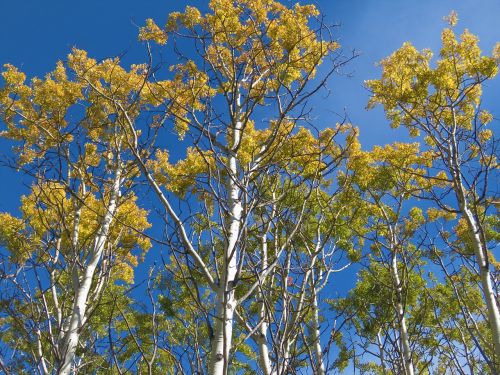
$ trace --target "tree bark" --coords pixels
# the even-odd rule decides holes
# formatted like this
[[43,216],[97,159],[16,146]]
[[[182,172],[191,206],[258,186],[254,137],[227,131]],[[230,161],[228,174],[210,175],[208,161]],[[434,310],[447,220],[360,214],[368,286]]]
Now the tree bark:
[[[268,321],[265,302],[265,297],[262,291],[259,293],[260,301],[260,307],[259,317],[261,324],[259,328],[257,341],[259,349],[259,363],[262,371],[264,375],[274,375],[275,373],[272,369],[272,365],[270,359],[269,350],[267,341]],[[261,257],[262,259],[262,270],[267,270],[268,266],[268,252],[267,237],[265,233],[262,237]]]
[[236,101],[235,121],[231,147],[228,157],[228,162],[227,166],[228,172],[227,183],[229,214],[228,236],[227,245],[224,256],[224,266],[222,269],[222,278],[217,292],[216,301],[216,313],[214,327],[214,335],[212,343],[212,349],[210,357],[209,372],[212,375],[226,375],[228,369],[230,357],[230,351],[232,343],[232,335],[234,316],[234,311],[236,303],[234,291],[237,267],[238,244],[240,237],[241,221],[242,211],[241,190],[239,185],[238,176],[239,170],[238,166],[237,151],[241,141],[243,124],[240,118],[240,97],[238,94]]
[[467,206],[467,204],[464,204],[462,210],[470,231],[472,234],[473,244],[476,260],[479,266],[480,275],[484,298],[488,309],[489,323],[492,333],[497,365],[500,361],[500,313],[493,288],[487,255],[487,250],[485,242],[481,238],[479,225],[473,214]]
[[78,284],[76,290],[71,314],[68,327],[63,339],[61,364],[57,372],[58,375],[67,375],[71,373],[73,364],[75,359],[75,354],[82,328],[86,319],[87,300],[91,287],[95,270],[101,258],[108,236],[110,227],[116,210],[121,180],[121,167],[117,165],[109,203],[98,232],[94,242],[94,245],[89,257],[89,262],[85,268],[83,276],[76,281]]
[[269,350],[267,342],[267,337],[268,323],[265,321],[263,321],[259,330],[259,337],[258,341],[259,353],[259,361],[260,367],[264,375],[273,375],[276,373],[272,369],[270,358]]
[[379,354],[382,370],[383,375],[387,375],[387,368],[385,358],[384,350],[381,338],[380,329],[379,330],[377,333],[377,342],[379,350]]
[[324,364],[323,359],[323,353],[320,340],[319,310],[318,305],[317,293],[315,289],[313,281],[311,284],[313,295],[313,342],[316,360],[315,374],[320,375],[325,375],[326,373]]
[[397,299],[396,307],[397,311],[401,343],[403,360],[403,364],[406,374],[407,375],[414,375],[414,369],[411,357],[411,351],[404,309],[402,301],[402,288],[398,270],[397,265],[397,258],[395,253],[393,253],[392,258],[392,266],[391,268],[395,289],[396,287]]
[[212,375],[223,375],[227,374],[228,364],[232,342],[232,335],[234,311],[234,298],[224,298],[225,291],[221,289],[217,296],[217,308],[214,326],[214,335],[212,343],[212,349],[210,357],[209,374]]
[[466,221],[469,230],[472,236],[472,243],[477,263],[478,263],[484,299],[488,310],[489,324],[492,332],[496,363],[500,363],[500,314],[492,284],[488,258],[486,240],[480,223],[472,211],[468,201],[465,187],[462,179],[460,163],[460,157],[456,132],[457,126],[455,112],[453,109],[453,125],[449,147],[446,151],[448,155],[447,162],[452,176],[453,186],[458,203],[460,211]]

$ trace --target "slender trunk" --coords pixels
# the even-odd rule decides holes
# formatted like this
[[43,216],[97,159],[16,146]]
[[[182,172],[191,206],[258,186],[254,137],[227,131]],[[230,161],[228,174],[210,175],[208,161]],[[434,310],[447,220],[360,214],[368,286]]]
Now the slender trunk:
[[317,294],[313,281],[311,284],[313,295],[313,325],[312,336],[316,360],[315,369],[315,374],[320,375],[325,375],[325,369],[323,359],[323,353],[320,340],[320,335],[319,314]]
[[44,355],[43,355],[41,339],[42,335],[40,329],[36,329],[37,339],[37,352],[38,356],[37,360],[39,364],[39,367],[40,373],[44,375],[48,375],[49,373]]
[[462,180],[460,164],[460,158],[457,137],[456,133],[457,125],[455,110],[452,110],[453,120],[453,125],[451,139],[449,143],[448,156],[448,166],[452,175],[453,186],[459,205],[460,211],[465,218],[470,232],[472,236],[472,241],[476,260],[479,266],[480,275],[484,298],[488,311],[489,319],[489,323],[492,333],[496,359],[496,364],[500,363],[500,314],[492,284],[489,266],[486,241],[480,224],[471,209],[467,200],[466,191]]
[[487,251],[485,243],[481,238],[479,226],[475,217],[465,203],[462,210],[472,235],[473,240],[473,244],[476,260],[479,266],[480,275],[484,298],[487,306],[489,318],[489,322],[492,333],[496,359],[497,367],[500,360],[500,315],[491,279],[489,264],[487,257]]
[[[259,349],[259,361],[260,367],[264,375],[272,375],[274,374],[271,363],[270,358],[268,345],[267,340],[268,322],[265,301],[265,297],[261,290],[259,294],[260,304],[260,308],[259,317],[261,324],[259,328],[258,336],[257,341]],[[268,261],[267,242],[266,233],[262,237],[262,250],[261,254],[262,262],[262,270],[267,270],[268,265]]]
[[292,329],[291,325],[293,325],[293,318],[291,313],[290,315],[289,307],[291,310],[291,302],[288,291],[288,280],[290,268],[291,257],[291,253],[288,251],[285,262],[283,284],[282,307],[282,319],[284,322],[284,327],[278,353],[277,354],[277,365],[281,364],[278,356],[282,355],[281,366],[281,370],[278,366],[278,374],[287,374],[290,362],[291,335],[290,330]]
[[[212,343],[212,350],[210,358],[209,373],[211,375],[223,375],[227,374],[227,370],[232,340],[233,318],[234,314],[234,293],[226,293],[222,288],[217,296],[217,307],[214,326],[214,335]],[[223,294],[231,294],[233,297],[228,295],[226,299]]]
[[[236,251],[236,243],[239,236],[239,230],[241,211],[241,204],[238,199],[234,199],[234,194],[239,194],[238,189],[234,189],[231,193],[232,213],[229,235],[225,266],[223,270],[223,279],[217,293],[216,304],[216,313],[214,327],[214,334],[210,359],[209,372],[212,375],[225,375],[227,371],[232,341],[232,334],[235,304],[234,285],[237,270]],[[235,185],[233,182],[229,184]]]
[[379,331],[377,333],[377,342],[379,350],[379,355],[382,369],[383,375],[387,375],[387,366],[386,366],[384,350],[382,342],[380,332],[380,328]]
[[241,142],[242,130],[243,125],[240,118],[240,96],[236,97],[236,118],[231,148],[228,157],[228,168],[227,187],[229,202],[229,213],[228,238],[226,250],[224,256],[224,266],[222,270],[222,278],[217,292],[216,305],[216,313],[214,327],[214,334],[209,366],[209,373],[212,375],[226,375],[228,368],[230,357],[230,351],[232,343],[232,335],[234,316],[234,312],[236,301],[234,291],[237,268],[238,243],[240,235],[242,210],[241,193],[238,181],[238,174],[239,170],[238,166],[237,151]]
[[291,340],[287,337],[284,346],[284,353],[283,364],[281,374],[287,374],[290,372],[289,370],[291,362],[290,353],[291,344]]
[[272,369],[267,341],[267,337],[268,323],[265,321],[263,321],[259,329],[258,348],[259,346],[259,364],[262,371],[264,375],[272,375],[276,373]]
[[411,356],[411,352],[408,335],[405,316],[404,317],[404,312],[401,304],[398,304],[398,306],[400,317],[400,330],[401,340],[403,352],[404,365],[407,375],[414,375],[414,370],[412,361]]
[[397,297],[397,302],[396,306],[397,310],[399,326],[399,330],[403,357],[403,364],[406,374],[407,375],[414,375],[414,370],[412,361],[411,356],[411,352],[406,322],[405,314],[402,302],[402,288],[398,270],[397,265],[397,257],[393,252],[392,259],[392,271],[394,283],[396,289]]
[[121,167],[117,165],[109,203],[97,235],[94,241],[94,245],[89,257],[89,261],[84,270],[83,276],[77,281],[77,287],[73,304],[72,311],[69,321],[68,328],[65,334],[61,352],[62,357],[61,364],[57,372],[58,375],[67,375],[71,373],[73,363],[75,358],[75,354],[82,328],[86,318],[87,300],[91,287],[95,270],[101,258],[108,235],[110,226],[116,209],[120,186],[121,178]]

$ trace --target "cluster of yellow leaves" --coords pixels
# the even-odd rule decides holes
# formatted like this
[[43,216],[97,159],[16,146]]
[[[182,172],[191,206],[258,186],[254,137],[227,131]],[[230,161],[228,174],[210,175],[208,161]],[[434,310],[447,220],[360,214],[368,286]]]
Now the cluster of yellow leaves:
[[[252,121],[248,121],[241,133],[241,141],[235,155],[244,171],[249,171],[257,160],[262,165],[277,168],[289,175],[296,175],[302,178],[310,178],[316,176],[326,166],[325,155],[329,154],[333,158],[340,156],[341,151],[333,139],[339,130],[327,128],[316,137],[306,128],[300,127],[296,129],[294,123],[287,121],[272,121],[269,127],[261,130],[256,129]],[[188,148],[186,157],[174,164],[170,163],[168,152],[164,150],[157,150],[154,160],[148,161],[148,167],[152,170],[156,181],[177,195],[184,197],[187,192],[203,194],[204,192],[202,185],[212,178],[218,179],[227,175],[226,166],[227,156],[221,155],[216,159],[212,151],[204,151],[197,148]],[[346,132],[347,128],[341,130]],[[217,167],[219,172],[215,173]],[[269,138],[273,138],[272,143]]]
[[481,110],[479,114],[479,120],[481,124],[485,125],[489,123],[493,120],[493,118],[492,114],[485,110]]
[[497,42],[494,47],[492,52],[492,56],[499,65],[500,63],[500,42]]
[[[369,107],[379,103],[384,106],[387,116],[391,121],[392,126],[396,127],[402,124],[408,128],[412,136],[417,136],[422,126],[421,119],[425,118],[435,124],[447,127],[454,125],[471,130],[482,91],[481,84],[485,79],[493,78],[498,73],[498,62],[494,57],[482,56],[477,37],[466,29],[458,39],[452,29],[445,29],[442,33],[442,48],[435,69],[430,66],[432,54],[429,50],[419,51],[409,43],[405,43],[401,48],[380,63],[383,70],[382,79],[365,82],[367,86],[372,92]],[[455,13],[449,16],[449,21],[452,26],[456,23],[457,17]],[[489,117],[486,113],[480,116],[483,123],[487,123]]]
[[[460,217],[453,230],[456,235],[455,245],[457,250],[461,252],[465,255],[471,256],[475,253],[474,246],[474,234],[465,217]],[[487,244],[491,242],[493,246],[491,250],[495,249],[495,244],[499,242],[500,236],[499,228],[500,220],[497,214],[490,215],[486,214],[484,207],[477,207],[480,213],[481,223],[486,242]],[[498,267],[499,265],[493,253],[487,249],[488,257],[494,266]]]
[[27,76],[12,65],[6,64],[2,73],[4,85],[0,90],[0,113],[8,128],[0,134],[3,136],[23,143],[19,150],[21,163],[27,163],[38,157],[42,157],[49,148],[55,147],[61,143],[71,141],[72,137],[64,131],[67,125],[66,116],[69,109],[74,103],[82,97],[81,85],[68,79],[63,63],[58,62],[55,70],[47,75],[44,79],[33,78],[29,84],[25,82]]
[[152,226],[148,221],[147,216],[147,211],[140,208],[137,204],[137,198],[133,193],[123,198],[117,210],[113,224],[110,229],[110,235],[108,243],[116,243],[116,248],[114,249],[115,263],[113,273],[115,279],[119,279],[129,283],[134,283],[134,273],[139,261],[138,257],[132,254],[132,250],[137,248],[141,250],[141,262],[145,254],[152,246],[149,238],[139,234]]
[[[10,252],[12,259],[18,262],[22,262],[31,257],[42,260],[47,258],[49,251],[54,250],[55,242],[47,242],[47,238],[54,238],[58,244],[59,250],[64,257],[84,257],[94,245],[95,238],[106,210],[107,197],[100,199],[91,194],[76,199],[67,195],[65,187],[61,184],[54,182],[48,182],[33,186],[30,194],[23,197],[21,206],[22,220],[5,213],[0,214],[4,224],[0,233],[0,241]],[[136,197],[131,194],[121,198],[113,223],[110,228],[107,249],[111,249],[115,265],[120,272],[115,272],[116,279],[133,282],[133,271],[137,263],[137,257],[131,254],[133,249],[140,248],[145,253],[151,246],[150,241],[139,233],[150,227],[147,218],[147,212],[137,206]],[[81,206],[77,248],[73,248],[75,216],[79,205]]]
[[163,150],[157,150],[155,160],[149,161],[148,166],[152,170],[157,182],[161,184],[174,193],[182,197],[189,191],[194,193],[200,191],[197,187],[197,182],[199,178],[207,178],[211,171],[214,172],[215,160],[212,152],[208,151],[202,151],[198,149],[189,147],[187,150],[186,158],[181,160],[174,164],[169,163],[169,156],[167,152]]
[[139,39],[144,41],[148,40],[152,40],[161,45],[166,44],[167,40],[167,35],[164,30],[157,26],[152,19],[146,19],[146,25],[140,29],[139,35]]
[[498,164],[497,157],[496,155],[483,155],[485,156],[481,156],[480,160],[479,160],[481,164],[486,165],[490,165],[488,166],[492,169],[498,168]]
[[296,133],[277,146],[277,150],[274,157],[278,160],[281,166],[286,170],[297,175],[300,175],[304,177],[311,177],[321,169],[324,163],[319,159],[320,153],[320,146],[317,140],[307,128],[300,127]]
[[448,22],[451,27],[455,27],[458,22],[458,16],[457,12],[453,10],[454,11],[451,11],[449,15],[445,17],[444,16],[444,20]]
[[92,143],[89,143],[85,144],[84,149],[83,162],[85,166],[89,166],[96,167],[98,166],[101,160],[102,155],[100,155],[97,151],[97,145],[96,145]]
[[[210,41],[206,48],[205,60],[226,80],[220,83],[222,90],[231,91],[238,71],[242,70],[244,74],[253,77],[246,82],[249,97],[262,98],[266,90],[275,89],[281,85],[289,85],[306,77],[313,76],[316,68],[324,56],[340,46],[334,42],[326,42],[318,39],[316,33],[308,25],[308,19],[319,14],[314,6],[297,4],[290,9],[275,0],[213,0],[209,2],[210,12],[204,15],[195,7],[189,6],[182,12],[175,12],[170,15],[164,29],[167,34],[182,27],[186,29],[195,36],[202,36]],[[140,33],[142,39],[165,41],[159,27],[149,19]]]
[[448,221],[453,220],[456,218],[456,214],[453,213],[445,210],[433,207],[431,207],[427,209],[427,218],[429,222],[433,222],[439,220],[439,219],[443,219]]
[[29,237],[26,233],[26,229],[22,220],[14,217],[8,213],[0,213],[0,219],[2,223],[0,227],[0,245],[11,250],[12,261],[21,263],[28,258],[31,252],[31,242]]
[[68,56],[68,67],[76,73],[76,79],[100,91],[109,97],[122,101],[124,105],[127,99],[132,93],[136,92],[141,88],[145,81],[145,75],[147,67],[145,64],[132,65],[129,71],[120,66],[120,60],[117,58],[111,58],[98,62],[94,59],[89,57],[86,51],[74,48]]
[[369,189],[373,191],[387,192],[394,191],[400,194],[407,194],[418,189],[429,189],[433,183],[433,179],[426,176],[426,168],[432,164],[432,157],[427,153],[420,152],[420,147],[419,143],[396,143],[384,146],[375,146],[372,151],[365,151],[359,150],[351,153],[348,164],[348,168],[353,171],[355,178],[355,182],[363,189]]
[[[264,146],[268,147],[266,151],[262,156],[261,164],[267,164],[271,163],[290,173],[299,174],[305,177],[313,176],[324,164],[320,159],[320,155],[322,148],[320,138],[316,138],[307,128],[300,127],[294,132],[295,126],[292,122],[286,121],[271,121],[269,128],[261,130],[256,129],[251,121],[248,123],[242,135],[242,141],[237,154],[239,160],[241,164],[250,166]],[[273,138],[273,142],[269,142],[269,138]],[[323,132],[329,132],[328,128]],[[323,135],[322,139],[327,139]]]
[[[245,125],[241,138],[241,144],[238,150],[238,158],[242,166],[243,165],[250,165],[255,159],[256,155],[260,152],[261,148],[269,138],[271,135],[271,129],[259,130],[256,129],[253,121],[248,120]],[[285,127],[281,127],[281,129],[285,129]]]
[[[132,122],[139,115],[139,107],[149,104],[158,105],[164,98],[154,96],[147,80],[147,64],[132,65],[129,70],[121,67],[119,58],[107,59],[99,62],[89,57],[86,51],[73,48],[72,53],[68,55],[68,66],[75,75],[75,79],[85,88],[85,102],[86,112],[82,125],[86,127],[90,137],[95,141],[100,140],[112,140],[126,133],[129,128],[122,109],[127,109],[129,118]],[[131,106],[132,101],[136,106]]]
[[472,247],[473,240],[471,231],[467,222],[465,218],[459,218],[457,225],[453,228],[458,238],[458,240],[461,244],[464,255],[468,255],[470,256],[474,254],[473,245]]
[[[187,114],[205,109],[203,100],[214,95],[215,91],[209,87],[207,74],[197,68],[193,61],[172,66],[171,70],[177,71],[171,80],[155,81],[148,80],[148,70],[146,64],[132,65],[128,71],[121,67],[119,59],[108,59],[98,63],[97,61],[88,57],[85,51],[74,49],[72,54],[68,56],[69,65],[84,82],[92,88],[89,92],[88,100],[91,104],[87,110],[87,119],[86,124],[96,137],[104,137],[106,126],[97,126],[97,124],[111,125],[117,122],[126,129],[128,119],[124,119],[122,109],[127,108],[129,118],[132,122],[139,114],[141,107],[147,105],[157,106],[161,104],[168,104],[170,115],[174,118],[175,126],[180,138],[184,136],[188,129],[190,120]],[[117,116],[118,120],[112,121],[112,116]],[[136,106],[128,106],[133,101]]]
[[[269,146],[262,156],[262,164],[271,163],[281,168],[288,173],[300,175],[306,178],[314,176],[326,166],[326,158],[335,159],[341,157],[342,151],[336,142],[335,138],[339,133],[347,134],[347,143],[354,143],[357,138],[357,130],[350,125],[339,125],[335,128],[327,128],[323,130],[316,136],[309,130],[303,127],[296,128],[295,123],[288,121],[271,121],[269,128],[261,130],[255,129],[252,121],[248,123],[242,135],[242,142],[237,154],[241,164],[250,166],[264,146]],[[268,142],[272,138],[274,142]]]
[[443,187],[450,186],[452,183],[451,179],[450,179],[445,171],[440,171],[433,177],[429,176],[430,180],[433,182],[434,186],[441,187]]
[[424,217],[422,209],[418,207],[412,207],[406,216],[404,220],[403,230],[405,235],[409,237],[413,236],[413,235],[417,229],[424,225],[425,221],[425,217]]
[[170,68],[177,72],[173,80],[159,82],[157,85],[162,94],[163,98],[169,102],[169,113],[174,119],[175,125],[175,129],[181,140],[184,136],[189,129],[190,119],[188,115],[197,111],[201,111],[205,109],[205,100],[215,95],[215,90],[210,87],[208,75],[199,69],[193,61],[189,61],[186,63],[177,65]]
[[[49,149],[56,149],[62,145],[73,141],[74,127],[68,127],[69,117],[81,116],[80,126],[84,128],[92,142],[115,144],[122,143],[120,140],[129,130],[122,108],[127,108],[129,120],[134,121],[139,114],[142,105],[158,105],[166,99],[164,91],[158,89],[159,85],[147,82],[147,65],[132,65],[128,71],[121,67],[119,59],[107,59],[99,62],[89,57],[85,51],[74,48],[68,56],[66,65],[59,61],[54,70],[41,79],[36,77],[26,83],[26,75],[11,65],[5,65],[5,70],[1,73],[5,84],[0,89],[0,113],[8,128],[0,135],[21,142],[19,149],[20,162],[25,164],[44,156]],[[97,165],[95,151],[88,165]]]

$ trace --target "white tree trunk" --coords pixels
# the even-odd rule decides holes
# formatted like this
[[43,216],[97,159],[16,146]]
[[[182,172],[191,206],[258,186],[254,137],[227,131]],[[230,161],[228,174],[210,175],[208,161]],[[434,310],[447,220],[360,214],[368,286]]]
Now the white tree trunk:
[[315,373],[317,375],[325,375],[326,371],[325,370],[323,359],[323,353],[320,340],[319,310],[318,305],[317,295],[314,284],[312,282],[313,298],[313,342],[316,360],[316,364]]
[[[261,324],[259,328],[257,341],[259,349],[259,361],[260,367],[264,375],[274,375],[275,373],[272,369],[272,365],[270,359],[269,350],[267,341],[268,321],[266,310],[265,300],[266,296],[265,297],[261,291],[259,297],[261,301],[260,304],[260,310],[259,317]],[[265,233],[262,237],[262,250],[261,254],[262,262],[262,270],[267,270],[268,266],[267,238]]]
[[410,349],[408,333],[403,308],[401,304],[398,304],[399,313],[400,317],[400,333],[403,352],[404,365],[405,369],[407,375],[414,375],[414,369],[413,364],[411,358],[411,349]]
[[240,105],[239,95],[236,100],[236,119],[231,148],[228,158],[228,170],[229,174],[227,183],[229,215],[228,236],[227,246],[225,250],[222,272],[222,278],[217,292],[216,305],[216,313],[214,327],[214,334],[209,366],[209,373],[212,375],[226,375],[230,358],[230,353],[232,342],[232,334],[236,301],[234,293],[235,281],[237,269],[238,244],[240,236],[242,209],[241,194],[238,178],[239,169],[238,167],[237,150],[241,142],[242,130],[243,125],[239,117]]
[[[227,374],[228,364],[232,342],[233,319],[234,313],[234,308],[233,308],[235,300],[229,296],[226,300],[224,297],[225,292],[221,288],[221,290],[217,297],[217,307],[214,326],[214,335],[212,343],[212,350],[210,358],[209,373],[211,375],[223,375]],[[234,293],[226,293],[229,294],[234,295]]]
[[[289,367],[290,361],[291,336],[290,331],[293,325],[293,317],[290,317],[289,307],[291,307],[291,302],[288,293],[288,278],[290,269],[291,253],[287,252],[284,268],[284,274],[282,298],[282,317],[285,321],[282,337],[279,344],[279,355],[282,355],[282,358],[277,357],[277,366],[279,375],[284,375],[288,373],[287,371]],[[300,311],[300,307],[297,307],[296,311]]]
[[379,355],[382,369],[383,375],[387,375],[387,366],[386,366],[384,350],[380,332],[381,332],[380,328],[379,331],[377,333],[377,343],[379,350]]
[[453,120],[453,126],[447,151],[448,156],[447,161],[450,172],[452,176],[453,186],[459,206],[461,214],[465,217],[469,230],[472,236],[472,241],[476,260],[478,264],[479,268],[484,299],[488,310],[489,324],[492,332],[495,354],[497,363],[500,362],[500,313],[491,281],[487,251],[487,246],[485,237],[480,225],[472,211],[468,203],[466,191],[462,178],[460,160],[460,155],[456,131],[458,127],[456,118],[455,109],[452,110]]
[[223,275],[216,299],[216,313],[214,325],[214,334],[210,359],[209,372],[212,375],[225,375],[227,372],[228,364],[232,342],[232,335],[234,315],[234,311],[236,302],[233,289],[237,270],[236,246],[239,237],[241,213],[242,209],[239,197],[239,190],[234,182],[229,182],[232,186],[231,197],[232,214],[230,219],[231,223],[229,227],[229,239],[225,257],[225,266],[222,271]]
[[75,353],[83,325],[86,320],[87,300],[91,287],[95,270],[101,258],[108,236],[111,223],[115,213],[120,186],[121,178],[121,167],[117,166],[112,188],[110,199],[107,209],[98,232],[94,241],[93,248],[89,256],[89,262],[85,268],[82,276],[77,280],[78,284],[75,293],[71,316],[69,318],[69,323],[63,339],[61,364],[57,372],[58,375],[67,375],[71,373],[73,364],[75,359]]
[[258,348],[259,346],[259,361],[260,367],[264,375],[273,375],[276,373],[272,369],[272,363],[271,365],[269,350],[267,341],[267,337],[268,323],[264,321],[261,325],[259,329]]
[[396,306],[398,318],[400,338],[401,342],[402,351],[403,359],[403,364],[406,374],[407,375],[414,375],[414,369],[413,364],[411,358],[411,352],[409,339],[406,322],[405,314],[402,302],[402,288],[398,270],[397,265],[397,259],[396,254],[393,253],[392,258],[392,274],[397,295],[397,301]]
[[489,320],[490,327],[492,331],[493,341],[497,363],[500,363],[500,315],[495,293],[492,285],[486,246],[481,237],[479,226],[475,217],[467,206],[468,205],[464,204],[462,210],[472,234],[473,244],[476,260],[479,266],[482,287],[484,297],[488,311]]

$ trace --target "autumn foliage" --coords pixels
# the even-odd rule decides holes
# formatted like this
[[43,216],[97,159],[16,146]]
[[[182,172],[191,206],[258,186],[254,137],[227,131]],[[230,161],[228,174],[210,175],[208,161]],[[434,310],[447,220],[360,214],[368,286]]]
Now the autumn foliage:
[[[457,13],[451,12],[441,36],[442,48],[436,56],[428,49],[419,51],[409,41],[380,63],[381,78],[365,81],[370,94],[368,109],[381,104],[391,128],[406,127],[411,140],[365,149],[359,140],[359,129],[344,119],[332,126],[314,120],[312,101],[349,59],[314,5],[285,5],[275,0],[210,0],[206,14],[193,6],[170,14],[164,26],[148,18],[137,36],[146,49],[145,63],[124,67],[119,58],[95,59],[76,47],[43,78],[29,78],[15,66],[4,64],[0,89],[1,136],[10,142],[14,152],[10,165],[31,182],[29,193],[20,197],[19,212],[0,212],[0,369],[6,373],[74,374],[83,373],[254,374],[335,373],[352,366],[365,374],[397,374],[498,373],[500,366],[499,264],[494,254],[499,240],[497,139],[494,114],[481,106],[482,91],[499,70],[500,44],[487,56],[480,51],[477,37],[468,30],[456,36]],[[347,292],[339,294],[334,275],[343,272],[357,277]],[[154,60],[164,52],[167,63]],[[147,261],[152,252],[160,262]]]

